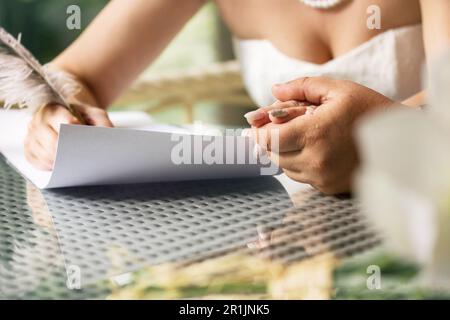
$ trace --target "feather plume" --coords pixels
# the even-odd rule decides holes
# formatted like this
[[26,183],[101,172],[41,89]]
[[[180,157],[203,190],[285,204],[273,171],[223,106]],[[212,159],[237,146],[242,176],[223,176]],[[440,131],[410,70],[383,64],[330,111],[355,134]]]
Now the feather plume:
[[51,103],[57,103],[67,108],[70,112],[76,116],[78,115],[76,111],[70,104],[68,100],[78,93],[81,87],[73,76],[60,70],[57,70],[49,64],[42,66],[23,45],[0,26],[0,103],[3,102],[3,107],[8,108],[15,106],[22,108],[27,108],[33,112],[42,106]]

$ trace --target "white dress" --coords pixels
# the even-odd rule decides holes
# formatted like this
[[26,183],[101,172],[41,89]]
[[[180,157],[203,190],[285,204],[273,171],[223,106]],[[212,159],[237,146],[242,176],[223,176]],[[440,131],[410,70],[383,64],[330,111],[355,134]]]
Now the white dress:
[[260,106],[269,105],[275,101],[270,92],[273,84],[285,82],[299,77],[310,76],[326,76],[339,79],[351,80],[375,90],[394,100],[401,101],[422,90],[421,75],[425,57],[422,35],[422,26],[418,24],[387,30],[343,55],[323,64],[316,64],[292,58],[281,52],[266,40],[235,40],[235,51],[240,61],[245,84],[249,93],[255,102]]

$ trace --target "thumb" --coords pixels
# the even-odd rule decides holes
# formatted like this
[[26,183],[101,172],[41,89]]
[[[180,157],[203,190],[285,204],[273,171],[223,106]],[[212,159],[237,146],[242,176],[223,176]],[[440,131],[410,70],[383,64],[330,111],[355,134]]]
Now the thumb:
[[302,77],[283,84],[278,84],[273,86],[272,91],[275,98],[281,101],[286,101],[293,100],[304,101],[318,105],[322,104],[329,94],[337,85],[336,80],[324,77]]

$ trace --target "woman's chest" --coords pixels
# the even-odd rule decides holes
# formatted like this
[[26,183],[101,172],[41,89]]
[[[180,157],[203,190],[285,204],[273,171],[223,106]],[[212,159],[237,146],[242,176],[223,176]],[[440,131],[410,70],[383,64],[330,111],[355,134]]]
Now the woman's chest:
[[246,39],[267,39],[280,51],[290,57],[315,63],[324,63],[351,50],[386,30],[406,25],[415,24],[421,22],[419,0],[344,0],[341,6],[331,10],[318,10],[306,6],[299,0],[216,0],[223,19],[237,38]]

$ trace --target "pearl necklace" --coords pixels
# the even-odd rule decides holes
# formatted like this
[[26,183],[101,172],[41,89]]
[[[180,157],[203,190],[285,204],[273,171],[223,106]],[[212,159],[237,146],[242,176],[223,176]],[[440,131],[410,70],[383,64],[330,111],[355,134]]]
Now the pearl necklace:
[[336,6],[340,4],[344,0],[299,0],[302,2],[306,5],[317,9],[329,9]]

